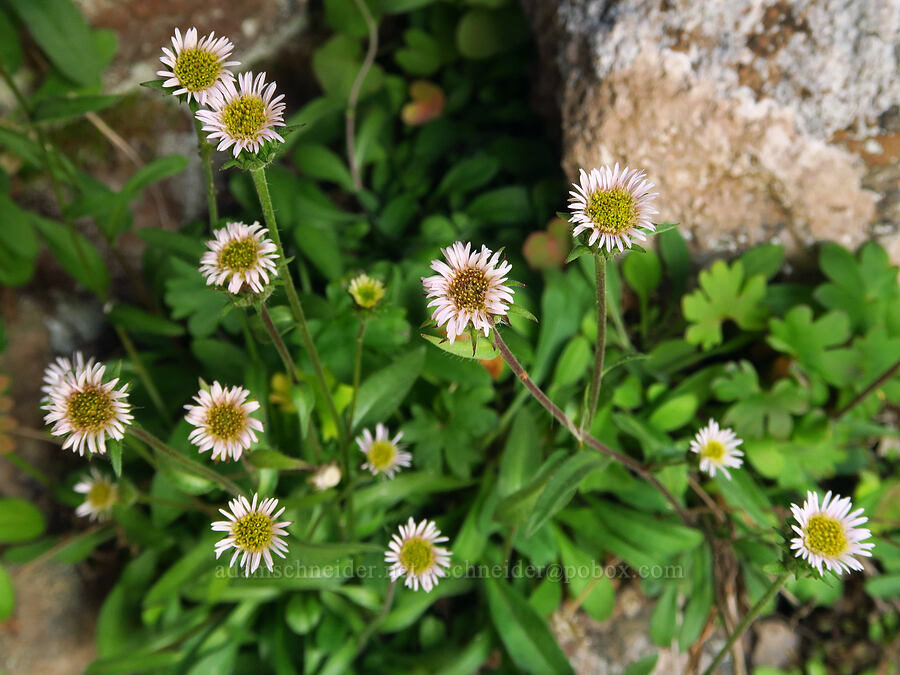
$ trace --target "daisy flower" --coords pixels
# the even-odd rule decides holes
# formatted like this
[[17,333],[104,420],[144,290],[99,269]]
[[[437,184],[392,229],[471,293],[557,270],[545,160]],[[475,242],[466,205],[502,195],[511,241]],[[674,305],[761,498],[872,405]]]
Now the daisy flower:
[[362,465],[362,468],[370,470],[374,475],[383,474],[390,478],[403,467],[410,467],[412,455],[404,451],[399,443],[402,437],[402,432],[398,433],[390,440],[388,428],[384,425],[378,422],[374,438],[368,429],[363,430],[362,434],[355,439],[360,449],[366,456],[368,461]]
[[430,592],[433,587],[437,585],[439,578],[445,576],[451,555],[450,551],[434,544],[448,541],[448,537],[443,537],[432,521],[423,520],[417,526],[411,516],[406,526],[400,525],[399,534],[394,535],[385,556],[385,561],[391,564],[389,571],[392,582],[405,575],[404,585],[418,591],[420,583],[425,592]]
[[316,491],[324,491],[338,485],[341,479],[341,471],[336,462],[333,462],[320,466],[308,480],[314,487]]
[[86,445],[90,453],[106,453],[106,435],[118,440],[124,437],[124,427],[132,423],[131,406],[127,401],[128,395],[125,387],[116,390],[117,378],[104,383],[105,365],[90,361],[61,376],[48,388],[43,407],[47,412],[45,419],[46,424],[52,425],[51,434],[55,436],[67,436],[62,448],[71,448],[82,456]]
[[63,378],[77,369],[82,369],[87,365],[93,365],[94,361],[92,358],[85,362],[82,352],[77,352],[72,355],[71,359],[64,357],[59,357],[45,368],[43,375],[43,380],[44,384],[40,389],[47,396]]
[[232,548],[236,549],[228,566],[233,567],[238,558],[242,554],[239,566],[243,568],[247,577],[259,567],[261,560],[265,561],[268,570],[273,572],[273,562],[272,553],[284,558],[288,548],[287,543],[280,536],[287,536],[286,527],[293,523],[289,521],[277,521],[284,511],[284,507],[275,512],[278,505],[278,499],[274,498],[263,499],[258,505],[259,495],[255,493],[251,502],[242,495],[229,502],[229,510],[218,509],[228,520],[212,522],[212,531],[227,532],[227,536],[215,544],[215,553],[217,560],[223,552]]
[[214,231],[215,239],[205,242],[208,249],[201,258],[200,272],[206,279],[207,285],[227,285],[229,292],[237,295],[246,284],[254,293],[263,293],[265,285],[269,283],[269,275],[277,276],[276,262],[278,258],[276,244],[264,236],[269,232],[256,222],[249,226],[241,222],[228,222],[225,227]]
[[212,450],[212,460],[240,459],[243,450],[249,449],[252,443],[258,440],[255,431],[263,431],[263,423],[249,415],[261,407],[258,401],[247,399],[251,392],[239,386],[224,388],[215,380],[209,390],[201,389],[194,398],[196,405],[187,404],[185,420],[196,428],[189,433],[189,440],[198,447],[201,453]]
[[90,474],[74,486],[74,491],[85,495],[85,501],[76,508],[76,516],[83,517],[87,516],[92,521],[108,519],[113,506],[118,502],[118,487],[112,480],[100,472],[96,468],[92,468]]
[[209,97],[208,104],[211,110],[199,110],[195,117],[203,123],[203,130],[208,132],[208,139],[219,139],[217,150],[224,150],[233,146],[233,154],[236,158],[243,149],[256,154],[266,141],[285,141],[273,128],[283,126],[283,112],[286,106],[282,102],[283,94],[273,98],[276,87],[275,83],[265,84],[265,72],[254,76],[249,72],[238,75],[238,89],[231,80],[220,82]]
[[649,191],[655,186],[647,180],[644,172],[639,170],[621,169],[617,162],[614,167],[604,166],[599,169],[592,169],[589,173],[581,169],[579,183],[573,184],[569,205],[571,212],[570,222],[576,224],[573,233],[575,237],[586,231],[590,232],[587,245],[592,246],[599,241],[599,248],[612,252],[616,246],[621,251],[632,246],[632,240],[646,240],[646,234],[641,228],[653,232],[656,228],[649,218],[658,212],[651,206],[657,194]]
[[717,469],[721,470],[730,481],[731,477],[728,468],[739,468],[743,462],[741,458],[744,453],[736,448],[743,442],[730,428],[720,428],[717,422],[710,418],[708,426],[701,429],[690,443],[690,450],[700,456],[700,469],[714,477]]
[[164,56],[159,59],[168,69],[157,71],[158,76],[166,78],[162,85],[167,88],[177,87],[173,95],[187,94],[187,102],[192,98],[202,105],[206,105],[217,84],[221,82],[233,82],[234,76],[229,68],[240,64],[236,61],[226,61],[235,47],[230,40],[224,37],[215,38],[215,32],[198,39],[198,30],[193,27],[186,31],[183,37],[177,27],[172,38],[173,51],[163,46]]
[[447,338],[451,345],[470,323],[474,328],[482,330],[487,337],[494,322],[494,317],[506,315],[512,301],[513,291],[504,284],[512,267],[507,261],[500,262],[500,252],[493,253],[483,245],[480,252],[472,252],[470,243],[457,242],[442,251],[448,263],[434,259],[430,267],[439,274],[421,279],[428,298],[433,298],[427,306],[434,307],[433,318],[439,327],[446,323]]
[[384,285],[380,280],[374,279],[365,274],[362,274],[350,281],[348,291],[358,306],[364,309],[370,309],[375,307],[385,295],[385,289]]
[[832,492],[827,492],[820,506],[817,493],[809,491],[802,507],[792,504],[791,510],[798,524],[791,527],[798,536],[791,541],[791,549],[796,550],[795,557],[802,557],[822,575],[824,567],[841,575],[844,570],[863,570],[862,564],[852,556],[858,555],[870,557],[874,542],[862,543],[871,536],[870,530],[858,527],[868,521],[867,517],[860,517],[863,512],[861,508],[851,512],[852,505],[850,498],[832,497]]

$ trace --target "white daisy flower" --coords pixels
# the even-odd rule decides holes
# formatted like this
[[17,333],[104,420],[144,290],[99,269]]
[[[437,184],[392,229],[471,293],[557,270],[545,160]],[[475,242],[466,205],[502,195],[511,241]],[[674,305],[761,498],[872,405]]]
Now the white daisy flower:
[[131,406],[127,401],[128,395],[126,388],[116,389],[119,378],[104,383],[105,365],[91,361],[60,377],[49,389],[42,408],[47,411],[45,423],[52,426],[51,434],[55,436],[68,436],[63,443],[63,448],[71,448],[82,456],[86,445],[91,453],[106,453],[106,435],[120,441],[124,435],[124,427],[132,423]]
[[64,357],[57,357],[56,361],[45,368],[43,375],[43,380],[44,384],[40,389],[47,396],[65,376],[73,372],[77,369],[82,369],[93,364],[95,359],[91,358],[86,362],[81,352],[77,352],[72,355],[71,359]]
[[791,510],[798,524],[791,527],[798,536],[791,541],[791,549],[796,550],[795,557],[801,557],[823,575],[823,567],[842,575],[842,571],[863,570],[862,564],[852,556],[858,555],[869,557],[875,542],[862,543],[871,536],[870,530],[858,527],[868,521],[867,517],[860,517],[863,512],[861,508],[851,512],[852,505],[850,498],[832,497],[832,492],[827,492],[820,506],[817,493],[809,491],[802,507],[792,504]]
[[657,194],[649,191],[655,186],[647,180],[644,172],[639,170],[621,169],[617,162],[614,167],[603,166],[599,169],[592,169],[589,173],[581,169],[579,183],[573,184],[569,205],[571,212],[570,222],[576,224],[572,235],[576,237],[582,232],[589,231],[588,245],[592,246],[599,241],[599,248],[611,251],[616,247],[621,251],[632,246],[632,240],[646,240],[646,234],[641,228],[653,232],[656,228],[649,217],[659,212],[651,206]]
[[374,475],[382,474],[390,478],[403,467],[411,466],[412,455],[402,449],[406,446],[398,444],[403,435],[401,431],[390,440],[388,428],[384,425],[378,422],[374,438],[368,429],[364,429],[361,435],[355,439],[360,449],[366,456],[368,461],[362,465],[362,468],[370,470]]
[[340,483],[341,477],[341,470],[336,462],[332,462],[327,464],[320,466],[308,480],[314,487],[318,491],[324,491],[336,486]]
[[743,442],[730,428],[720,428],[717,422],[710,418],[708,426],[701,429],[690,443],[690,450],[700,456],[700,469],[714,477],[717,469],[721,470],[730,481],[731,477],[728,468],[739,468],[743,462],[742,458],[744,453],[736,448]]
[[437,584],[440,577],[444,577],[452,554],[448,549],[434,545],[447,541],[448,537],[443,537],[432,521],[423,520],[417,526],[411,516],[406,526],[400,525],[399,535],[395,534],[385,554],[385,561],[391,564],[389,572],[392,581],[405,575],[404,585],[418,591],[420,584],[427,593]]
[[278,258],[276,244],[265,236],[269,232],[256,222],[249,226],[241,222],[228,222],[225,227],[214,232],[215,239],[205,242],[208,249],[201,258],[200,272],[206,279],[207,285],[226,285],[231,293],[239,293],[245,284],[255,293],[262,293],[271,276],[277,276],[276,262]]
[[381,301],[385,294],[385,288],[383,282],[377,279],[373,279],[364,273],[351,280],[348,290],[354,301],[360,308],[367,309],[373,308]]
[[254,494],[252,503],[242,495],[229,502],[229,510],[218,509],[228,520],[212,522],[212,531],[227,532],[227,536],[215,544],[215,553],[217,560],[223,552],[231,548],[236,549],[229,564],[229,568],[234,565],[238,558],[242,554],[239,566],[243,568],[247,577],[259,567],[261,560],[265,561],[268,570],[273,572],[273,562],[272,553],[284,558],[289,546],[281,537],[288,534],[285,528],[293,523],[289,521],[277,521],[284,511],[284,506],[276,512],[278,505],[278,499],[274,498],[263,499],[257,506],[258,494]]
[[177,87],[173,95],[187,94],[187,102],[192,98],[202,105],[206,105],[209,97],[219,82],[233,82],[234,76],[229,68],[240,64],[236,61],[226,61],[235,47],[230,40],[224,37],[215,38],[215,32],[198,39],[198,30],[194,26],[186,31],[183,37],[177,27],[172,38],[173,51],[163,46],[164,56],[159,59],[169,69],[157,71],[158,76],[168,78],[162,83],[165,88]]
[[110,478],[99,472],[96,468],[92,468],[90,474],[74,486],[74,491],[85,495],[85,501],[76,508],[76,516],[83,517],[87,516],[91,521],[105,520],[109,517],[112,508],[118,501],[118,487]]
[[263,431],[263,423],[249,415],[260,408],[260,402],[247,399],[251,392],[239,386],[235,386],[225,389],[215,380],[209,390],[201,389],[194,398],[197,405],[186,404],[186,421],[196,427],[189,435],[189,440],[198,447],[201,453],[212,450],[212,460],[240,459],[243,450],[249,449],[252,443],[258,441],[255,431]]
[[494,317],[506,315],[514,293],[505,283],[512,268],[508,262],[500,260],[500,252],[493,253],[483,245],[478,253],[471,252],[471,243],[457,242],[442,251],[448,263],[434,259],[430,267],[439,274],[421,279],[428,297],[432,299],[427,306],[434,307],[433,318],[439,327],[445,324],[449,342],[453,344],[457,336],[463,333],[469,322],[475,329],[481,329],[487,337],[494,323]]
[[199,110],[195,115],[203,124],[203,130],[209,132],[208,139],[219,139],[217,150],[224,150],[232,146],[234,158],[244,149],[256,154],[266,141],[285,141],[273,128],[284,126],[283,113],[286,106],[282,101],[283,94],[273,98],[276,87],[275,83],[265,84],[265,72],[254,76],[249,72],[238,75],[238,88],[230,81],[222,81],[208,99],[209,110]]

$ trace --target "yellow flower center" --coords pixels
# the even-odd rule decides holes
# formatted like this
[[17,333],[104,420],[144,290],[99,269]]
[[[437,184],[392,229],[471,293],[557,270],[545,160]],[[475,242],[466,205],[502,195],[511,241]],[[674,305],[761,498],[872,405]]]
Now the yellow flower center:
[[112,506],[116,499],[115,490],[111,484],[105,481],[96,481],[91,487],[86,497],[86,501],[94,508],[98,510],[105,510]]
[[841,555],[847,548],[848,542],[841,523],[835,519],[823,514],[816,514],[810,518],[804,533],[804,544],[809,551],[827,558],[835,558]]
[[234,272],[243,273],[254,267],[258,260],[259,248],[255,239],[251,237],[243,239],[232,241],[221,249],[218,256],[218,265]]
[[181,85],[191,92],[204,90],[212,86],[220,74],[222,69],[219,58],[214,53],[196,48],[181,50],[176,59],[173,71]]
[[460,271],[450,283],[448,293],[458,307],[472,311],[483,310],[485,306],[485,299],[489,285],[485,274],[482,270],[470,267]]
[[372,445],[367,453],[368,460],[371,466],[378,471],[384,471],[392,466],[396,453],[396,449],[394,445],[388,441],[376,440]]
[[701,458],[706,458],[717,462],[722,460],[725,454],[725,448],[723,444],[715,440],[711,440],[702,448],[700,454]]
[[273,537],[274,524],[271,517],[262,513],[253,511],[236,520],[232,528],[232,535],[238,547],[242,550],[257,553],[267,549]]
[[215,405],[210,408],[207,414],[207,423],[211,434],[217,438],[226,441],[237,440],[246,427],[246,414],[243,409],[229,403]]
[[598,191],[591,194],[586,207],[585,212],[595,227],[605,234],[621,234],[633,227],[636,222],[638,213],[634,199],[626,190],[617,187],[609,191]]
[[414,574],[420,574],[427,571],[432,568],[435,562],[435,550],[433,544],[420,537],[413,537],[405,541],[402,546],[399,555],[399,560],[406,569]]
[[363,308],[370,309],[378,304],[385,294],[384,287],[379,281],[367,278],[351,285],[350,292],[357,305]]
[[222,113],[223,122],[227,132],[233,139],[248,140],[256,138],[266,121],[266,108],[262,98],[257,95],[243,95],[226,105]]
[[92,432],[103,430],[114,417],[114,413],[111,396],[98,387],[89,387],[84,390],[71,395],[67,403],[67,416],[73,427],[77,430]]

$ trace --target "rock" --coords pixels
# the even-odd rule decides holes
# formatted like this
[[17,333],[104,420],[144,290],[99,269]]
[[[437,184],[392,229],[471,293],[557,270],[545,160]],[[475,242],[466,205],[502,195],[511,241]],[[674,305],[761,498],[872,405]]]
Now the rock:
[[900,140],[898,57],[894,50],[900,36],[900,1],[875,3],[864,0],[741,0],[725,3],[699,3],[688,0],[560,0],[552,17],[545,3],[525,0],[545,63],[558,70],[540,81],[560,81],[563,166],[572,178],[580,168],[618,161],[646,169],[659,191],[660,220],[678,221],[698,252],[736,251],[764,241],[780,241],[793,253],[826,238],[853,247],[871,237],[879,238],[900,262],[898,225]]
[[776,618],[759,620],[752,628],[757,637],[752,656],[754,667],[759,668],[764,667],[785,668],[795,662],[800,641],[798,636],[790,628],[785,621]]

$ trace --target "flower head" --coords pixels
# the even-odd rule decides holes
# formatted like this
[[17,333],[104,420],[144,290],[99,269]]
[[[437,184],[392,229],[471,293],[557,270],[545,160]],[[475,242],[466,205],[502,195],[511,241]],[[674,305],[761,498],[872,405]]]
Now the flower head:
[[858,527],[869,520],[861,516],[863,509],[851,512],[852,505],[850,498],[832,497],[832,492],[827,492],[820,506],[817,493],[809,491],[802,507],[792,504],[791,510],[798,524],[791,527],[798,536],[791,541],[791,549],[795,550],[796,557],[802,557],[822,575],[824,567],[841,575],[844,570],[862,570],[863,566],[854,556],[871,556],[871,549],[875,546],[874,542],[862,543],[871,536],[870,530]]
[[82,517],[87,516],[91,520],[104,520],[108,518],[112,508],[119,500],[118,486],[110,478],[99,472],[96,468],[92,468],[90,474],[74,486],[74,491],[85,495],[85,500],[75,511],[76,515]]
[[77,370],[83,369],[87,366],[91,366],[94,362],[93,358],[85,361],[82,352],[75,352],[72,356],[71,360],[65,357],[57,357],[55,361],[46,367],[43,374],[43,385],[40,390],[47,396],[65,376]]
[[374,438],[368,429],[364,429],[360,437],[355,438],[359,448],[366,456],[368,461],[362,465],[364,469],[368,469],[375,475],[382,474],[390,478],[403,467],[410,467],[412,455],[401,448],[406,447],[399,444],[403,434],[399,432],[390,440],[388,428],[379,422],[376,426],[376,432]]
[[194,398],[196,405],[187,404],[185,420],[196,428],[189,433],[189,440],[198,447],[201,453],[211,449],[213,460],[240,459],[243,450],[247,449],[258,440],[255,431],[262,431],[263,423],[249,415],[261,406],[256,400],[246,400],[251,393],[238,385],[225,389],[215,380],[209,390],[201,389]]
[[385,561],[391,564],[389,571],[392,582],[405,574],[404,585],[418,591],[419,584],[427,592],[437,585],[439,578],[445,576],[451,555],[450,551],[435,544],[446,542],[449,538],[443,537],[432,521],[422,520],[418,526],[411,516],[406,526],[400,525],[399,534],[394,535],[385,556]]
[[198,39],[198,30],[193,26],[182,35],[177,27],[172,40],[173,50],[163,47],[164,56],[159,59],[169,69],[157,71],[158,76],[168,78],[162,83],[165,88],[177,87],[173,95],[187,94],[187,102],[192,98],[202,105],[206,105],[208,99],[218,83],[233,81],[234,77],[229,68],[240,64],[236,61],[226,61],[235,46],[225,37],[215,38],[215,32]]
[[494,317],[506,315],[514,293],[505,283],[512,266],[500,260],[500,252],[493,253],[483,245],[480,252],[472,252],[470,243],[457,242],[442,251],[447,261],[434,260],[430,267],[439,274],[422,279],[427,297],[433,298],[427,305],[434,308],[433,317],[439,327],[447,323],[447,336],[451,345],[470,323],[476,329],[481,329],[487,337],[494,323]]
[[743,442],[730,428],[720,428],[717,422],[710,418],[708,426],[701,429],[690,443],[690,450],[700,456],[700,469],[707,472],[714,477],[719,468],[729,480],[731,477],[727,467],[738,468],[742,465],[743,452],[736,448]]
[[262,293],[269,280],[269,275],[277,276],[276,262],[278,258],[276,244],[264,236],[269,232],[256,222],[249,226],[241,222],[228,222],[226,227],[214,231],[215,238],[206,242],[208,250],[202,255],[200,270],[208,285],[227,285],[229,292],[236,294],[246,285],[255,293]]
[[367,309],[373,308],[381,301],[385,294],[385,289],[384,285],[380,280],[371,278],[365,274],[361,274],[350,281],[348,290],[355,302],[360,308]]
[[332,462],[327,464],[320,466],[308,480],[314,487],[318,491],[324,491],[336,486],[340,483],[341,477],[341,470],[336,462]]
[[82,456],[86,445],[90,453],[106,453],[106,435],[118,440],[123,439],[125,426],[131,423],[134,417],[130,414],[131,406],[127,401],[128,395],[125,387],[116,390],[117,378],[104,383],[105,365],[89,361],[58,378],[54,384],[48,387],[43,407],[47,412],[45,419],[46,424],[52,425],[51,434],[57,436],[67,436],[62,448],[71,448]]
[[278,499],[274,498],[265,499],[258,503],[259,495],[255,493],[251,502],[242,495],[229,502],[229,510],[218,509],[228,520],[212,522],[212,531],[228,532],[227,536],[215,544],[216,559],[229,548],[236,549],[228,567],[233,566],[241,554],[240,566],[244,568],[246,577],[257,570],[262,559],[269,571],[273,570],[272,552],[284,559],[288,547],[282,536],[287,536],[286,527],[293,523],[289,521],[277,521],[285,509],[275,510],[278,506]]
[[276,87],[275,83],[265,84],[265,72],[255,76],[249,72],[238,75],[238,89],[231,80],[220,82],[210,96],[208,104],[212,110],[199,110],[195,116],[201,121],[210,141],[220,139],[216,150],[224,150],[233,146],[233,154],[236,158],[244,148],[255,155],[266,141],[285,141],[273,128],[283,126],[283,112],[286,106],[282,102],[283,94],[273,98]]
[[570,222],[575,224],[573,236],[589,230],[588,246],[593,246],[599,239],[599,247],[612,251],[616,246],[621,251],[632,246],[632,239],[643,240],[647,237],[642,229],[656,231],[650,217],[658,212],[651,205],[657,194],[649,191],[655,186],[647,180],[644,172],[639,170],[621,169],[617,162],[613,168],[606,166],[586,172],[581,168],[579,183],[573,184],[569,205],[571,212]]

